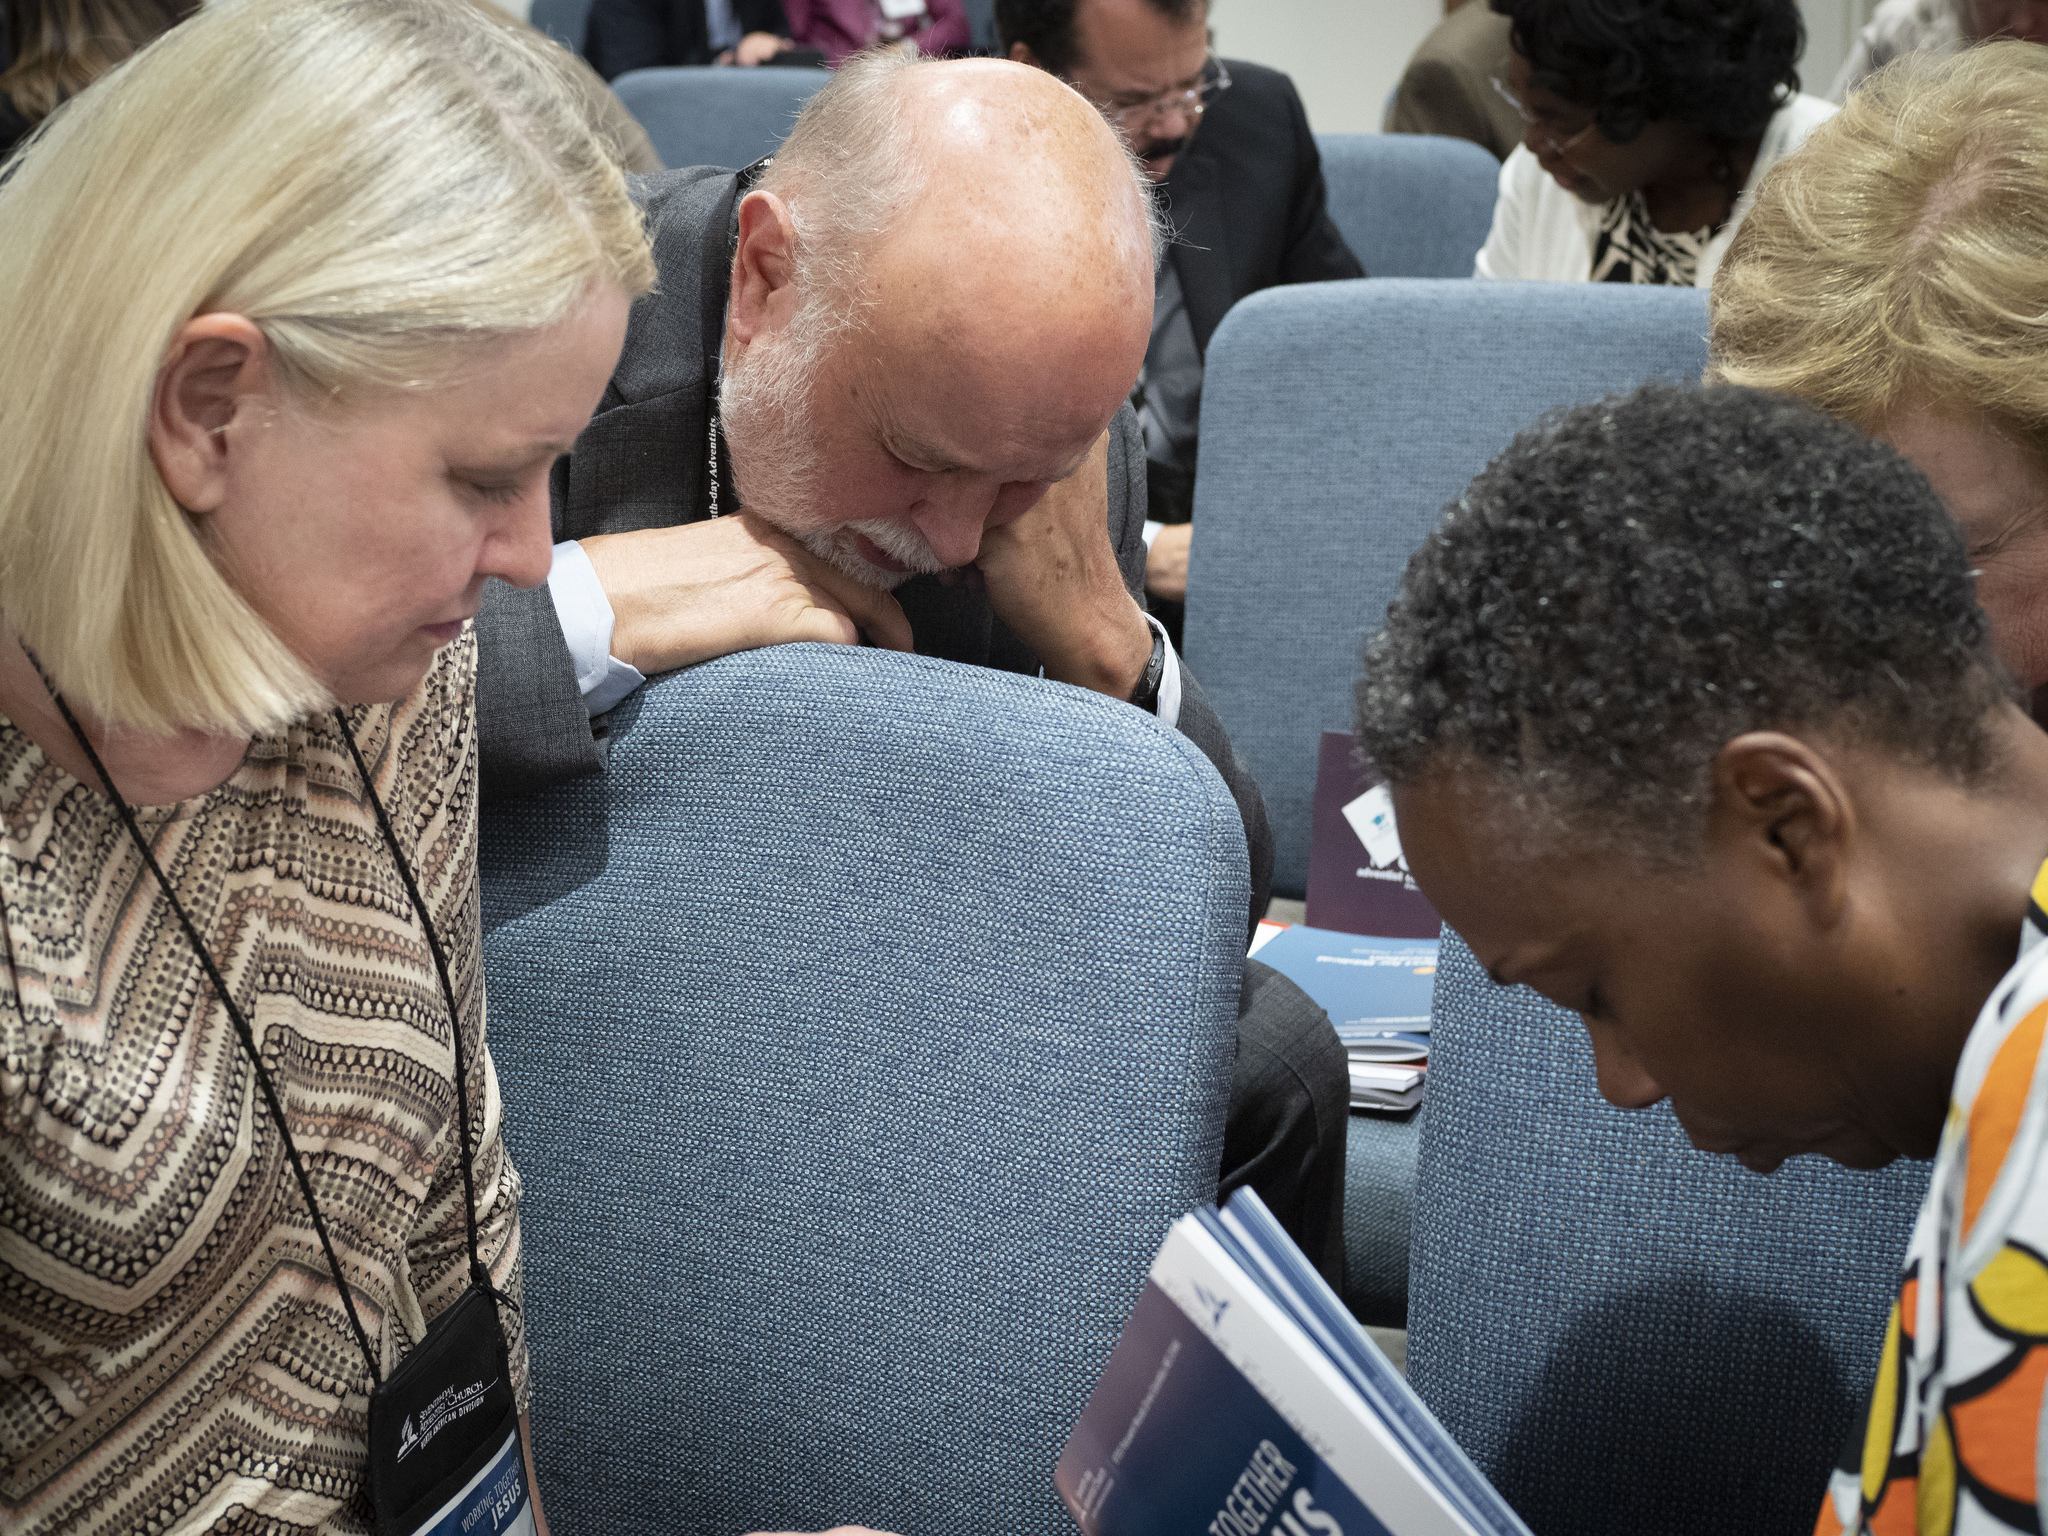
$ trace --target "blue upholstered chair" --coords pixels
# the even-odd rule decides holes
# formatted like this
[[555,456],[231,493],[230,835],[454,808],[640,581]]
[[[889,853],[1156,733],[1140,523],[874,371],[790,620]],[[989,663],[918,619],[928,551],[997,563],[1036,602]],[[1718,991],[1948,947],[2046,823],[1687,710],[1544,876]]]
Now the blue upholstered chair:
[[1409,1305],[1409,1373],[1417,1391],[1540,1536],[1804,1536],[1813,1529],[1828,1471],[1861,1412],[1928,1164],[1860,1174],[1805,1156],[1767,1179],[1691,1148],[1667,1107],[1626,1115],[1599,1100],[1582,1024],[1525,989],[1495,987],[1462,943],[1446,932],[1433,1009],[1433,1053],[1416,1204]]
[[532,0],[528,19],[533,26],[553,37],[571,50],[581,54],[585,44],[591,0]]
[[970,25],[973,48],[1000,51],[994,23],[994,0],[964,0],[964,6]]
[[1407,1318],[1412,1212],[1420,1139],[1420,1125],[1427,1103],[1398,1117],[1360,1111],[1350,1114],[1347,1132],[1344,1225],[1346,1271],[1345,1302],[1362,1323],[1386,1327],[1406,1327]]
[[1447,137],[1401,134],[1318,134],[1330,215],[1371,278],[1470,278],[1475,258],[1490,229],[1500,166],[1490,153],[1470,141]]
[[1320,731],[1349,728],[1360,639],[1378,629],[1411,553],[1472,476],[1544,411],[1630,388],[1652,378],[1697,379],[1705,364],[1706,298],[1699,290],[1594,284],[1372,280],[1272,288],[1238,303],[1219,327],[1207,352],[1185,636],[1189,662],[1261,786],[1274,828],[1276,894],[1299,898],[1305,885],[1311,800]]
[[818,1528],[845,1519],[912,1533],[1072,1536],[1050,1474],[1171,1220],[1214,1193],[1233,1050],[1247,895],[1242,821],[1219,777],[1188,741],[1129,706],[1066,686],[876,650],[792,645],[733,657],[656,682],[614,714],[609,773],[486,810],[482,852],[491,1045],[507,1108],[507,1141],[524,1177],[525,1271],[540,1478],[556,1530],[620,1535]]
[[706,66],[633,70],[612,81],[614,91],[647,132],[664,165],[673,168],[707,165],[738,168],[774,151],[786,137],[803,105],[830,77],[824,69],[769,67],[741,69]]

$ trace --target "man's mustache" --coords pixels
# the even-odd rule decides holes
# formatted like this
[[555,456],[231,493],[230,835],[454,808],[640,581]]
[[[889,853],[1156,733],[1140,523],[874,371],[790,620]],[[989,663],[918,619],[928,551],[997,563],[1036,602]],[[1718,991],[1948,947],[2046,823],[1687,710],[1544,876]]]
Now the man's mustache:
[[1136,150],[1137,158],[1144,161],[1176,156],[1184,150],[1191,141],[1192,135],[1184,135],[1174,139],[1152,141]]

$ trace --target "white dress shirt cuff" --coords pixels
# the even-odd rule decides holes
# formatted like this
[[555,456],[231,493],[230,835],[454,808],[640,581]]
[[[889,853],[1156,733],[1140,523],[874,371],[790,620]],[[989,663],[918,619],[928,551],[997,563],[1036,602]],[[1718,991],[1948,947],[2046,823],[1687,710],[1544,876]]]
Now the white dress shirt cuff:
[[1163,646],[1163,667],[1157,699],[1156,717],[1167,726],[1177,728],[1182,696],[1180,668],[1176,651],[1162,623],[1157,617],[1147,614],[1145,619],[1157,634]]
[[1146,549],[1150,550],[1159,534],[1166,525],[1160,521],[1148,520],[1142,526],[1142,536]]
[[575,540],[555,544],[548,586],[576,672],[578,685],[592,718],[609,711],[646,681],[643,673],[609,654],[615,623],[615,613],[587,554]]

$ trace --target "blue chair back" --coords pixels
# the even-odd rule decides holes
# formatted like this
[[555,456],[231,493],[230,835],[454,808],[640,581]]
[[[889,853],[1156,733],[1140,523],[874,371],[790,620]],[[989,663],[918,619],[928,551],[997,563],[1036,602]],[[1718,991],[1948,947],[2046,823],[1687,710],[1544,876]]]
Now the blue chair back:
[[1600,1100],[1582,1023],[1525,988],[1498,988],[1448,929],[1436,982],[1428,1113],[1423,1125],[1409,1296],[1409,1374],[1418,1392],[1539,1536],[1805,1536],[1813,1530],[1830,1467],[1858,1421],[1874,1376],[1884,1325],[1930,1164],[1908,1162],[1877,1173],[1856,1173],[1814,1157],[1798,1158],[1768,1179],[1691,1148],[1667,1106],[1627,1115]]
[[529,23],[580,55],[584,52],[591,0],[532,0],[529,16]]
[[1465,139],[1410,134],[1323,134],[1316,136],[1328,193],[1328,211],[1370,278],[1469,278],[1492,223],[1500,165],[1487,150]]
[[1613,285],[1376,279],[1267,289],[1238,303],[1220,325],[1207,351],[1185,637],[1190,665],[1263,790],[1276,841],[1275,894],[1299,898],[1305,887],[1310,811],[1321,730],[1350,728],[1360,640],[1378,631],[1411,554],[1473,475],[1543,412],[1631,388],[1652,378],[1695,380],[1705,367],[1706,297],[1700,290]]
[[1000,48],[994,21],[994,0],[964,0],[964,7],[971,29],[972,46],[977,49],[985,49],[992,53],[999,52]]
[[625,1535],[817,1529],[847,1520],[899,1531],[1073,1536],[1050,1473],[1173,1218],[1214,1195],[1236,1030],[1247,886],[1240,812],[1208,762],[1183,738],[1125,704],[1061,685],[887,652],[810,645],[736,655],[656,682],[614,713],[608,774],[487,808],[481,841],[491,1045],[507,1108],[507,1143],[523,1175],[524,1260],[539,1475],[555,1529]]
[[1406,1327],[1412,1213],[1420,1140],[1420,1124],[1426,1105],[1400,1115],[1359,1112],[1349,1115],[1343,1200],[1346,1265],[1344,1300],[1360,1321],[1373,1326]]
[[772,67],[746,68],[691,66],[634,70],[616,77],[611,87],[648,134],[664,165],[674,169],[702,165],[740,168],[775,151],[788,134],[800,109],[830,76],[824,69]]

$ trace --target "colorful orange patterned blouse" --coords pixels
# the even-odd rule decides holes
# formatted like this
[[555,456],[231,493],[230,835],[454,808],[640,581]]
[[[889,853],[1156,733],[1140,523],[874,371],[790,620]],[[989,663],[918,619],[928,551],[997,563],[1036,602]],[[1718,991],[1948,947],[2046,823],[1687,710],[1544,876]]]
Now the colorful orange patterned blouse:
[[2044,1384],[2048,1384],[2048,1077],[2040,1065],[2048,1012],[2048,864],[2034,882],[2019,960],[1988,999],[1967,1041],[1928,1192],[1905,1259],[1899,1297],[1890,1317],[1860,1454],[1834,1477],[1817,1525],[1817,1536],[1991,1536],[2042,1531],[2048,1422],[2044,1420]]

